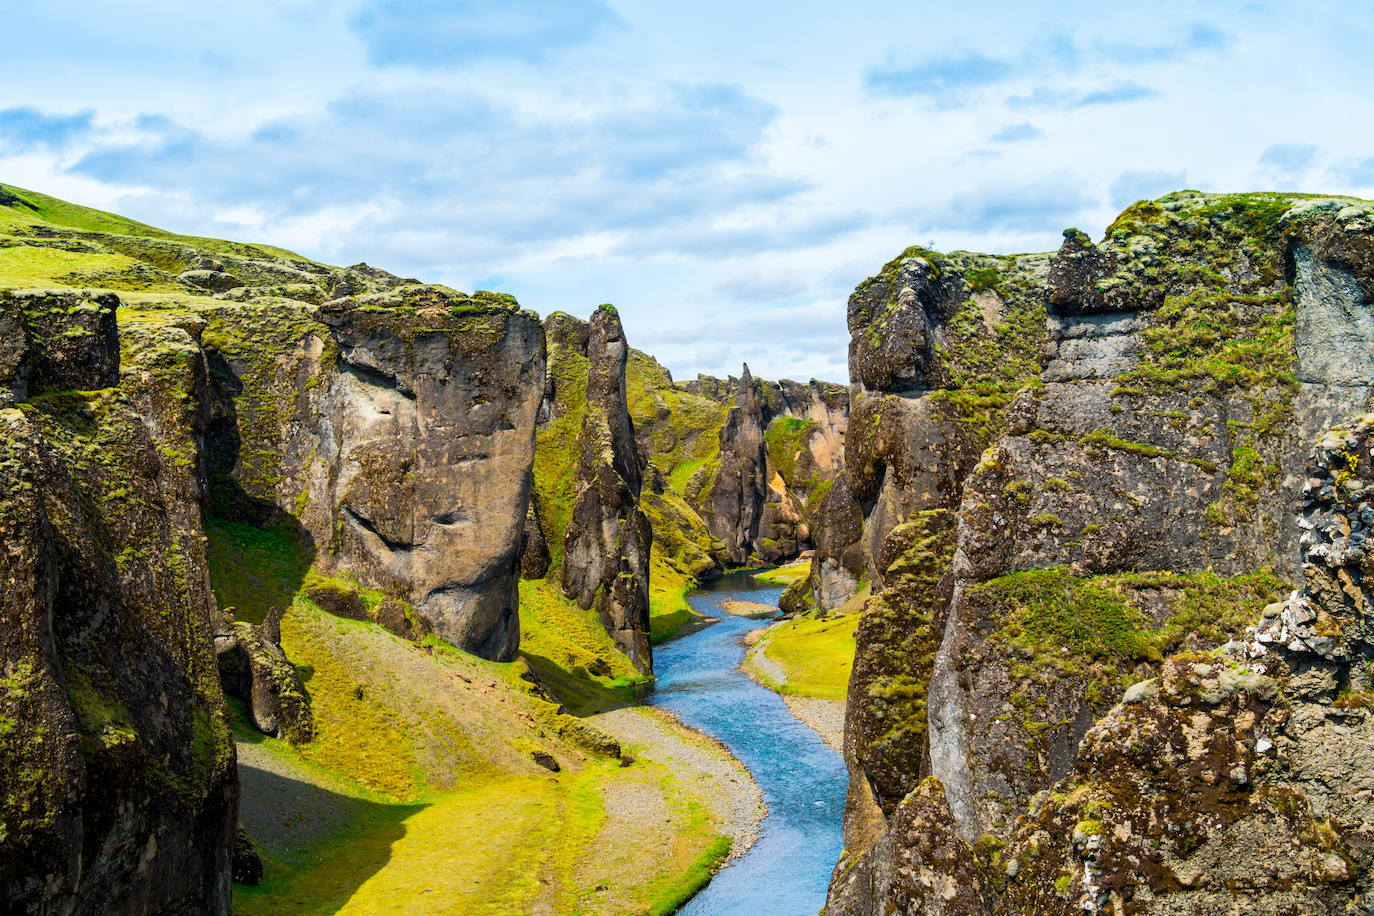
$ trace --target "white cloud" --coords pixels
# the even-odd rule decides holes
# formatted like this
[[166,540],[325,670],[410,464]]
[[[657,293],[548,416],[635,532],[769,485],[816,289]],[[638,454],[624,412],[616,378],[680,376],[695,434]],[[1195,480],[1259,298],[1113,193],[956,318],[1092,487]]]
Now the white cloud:
[[[583,0],[559,7],[568,28],[544,29],[546,0],[522,0],[518,7],[383,0],[349,2],[230,0],[213,8],[156,0],[118,10],[92,0],[7,10],[7,28],[26,37],[0,56],[0,111],[27,109],[56,120],[15,120],[0,159],[0,180],[112,210],[174,230],[271,242],[335,264],[363,261],[462,288],[505,288],[536,310],[586,312],[604,300],[618,304],[632,343],[655,354],[679,375],[737,372],[744,360],[761,376],[845,379],[844,303],[853,286],[910,243],[999,252],[1054,249],[1066,224],[1098,234],[1124,203],[1187,183],[1214,191],[1280,185],[1333,193],[1374,193],[1372,59],[1344,50],[1369,43],[1374,22],[1331,0],[1289,8],[1180,0],[1145,9],[1068,0],[1054,8],[1008,1],[934,7],[917,17],[898,0],[874,0],[858,8],[829,4]],[[426,27],[423,59],[405,60],[406,36]],[[463,35],[479,25],[481,43],[463,50]]]

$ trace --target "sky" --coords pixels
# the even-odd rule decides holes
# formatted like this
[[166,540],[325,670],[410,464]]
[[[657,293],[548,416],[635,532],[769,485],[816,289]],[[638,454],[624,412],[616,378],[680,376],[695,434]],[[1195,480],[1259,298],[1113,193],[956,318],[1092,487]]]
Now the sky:
[[172,231],[275,244],[331,264],[367,263],[428,282],[513,293],[526,308],[586,315],[602,301],[617,305],[632,345],[653,354],[679,378],[750,370],[766,378],[847,380],[845,302],[853,287],[910,244],[1001,253],[1053,250],[1069,225],[1098,236],[1124,205],[1177,190],[1295,190],[1374,196],[1374,2],[886,2],[558,0],[237,0],[128,3],[0,0],[8,39],[0,45],[0,181],[122,214]]

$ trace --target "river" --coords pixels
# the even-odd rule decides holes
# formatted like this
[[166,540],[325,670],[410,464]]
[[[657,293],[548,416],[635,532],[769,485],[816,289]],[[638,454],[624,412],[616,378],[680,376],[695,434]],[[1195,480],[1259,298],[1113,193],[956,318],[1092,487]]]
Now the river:
[[757,684],[738,669],[746,651],[740,641],[747,632],[768,626],[768,621],[731,616],[719,608],[720,601],[734,599],[776,604],[782,589],[759,584],[746,574],[734,574],[693,593],[689,599],[697,611],[720,620],[702,631],[654,649],[657,688],[647,702],[672,712],[685,723],[722,741],[752,773],[769,808],[758,843],[746,854],[725,868],[679,912],[688,916],[810,916],[824,905],[829,878],[842,849],[841,829],[847,781],[842,758],[813,731],[790,714],[781,697]]

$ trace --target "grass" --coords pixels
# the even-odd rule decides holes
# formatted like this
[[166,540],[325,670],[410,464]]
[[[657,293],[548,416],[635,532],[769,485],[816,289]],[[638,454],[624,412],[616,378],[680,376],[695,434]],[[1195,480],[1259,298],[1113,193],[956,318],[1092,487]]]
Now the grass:
[[292,605],[309,568],[309,560],[294,534],[281,528],[267,529],[211,517],[205,524],[208,555],[213,587],[221,609],[232,608],[236,619],[256,623],[263,621],[269,608],[274,607],[284,611]]
[[655,541],[651,548],[650,587],[650,642],[656,645],[674,637],[686,626],[704,618],[690,606],[686,596],[696,583],[694,578],[681,570],[671,558],[665,557],[660,543]]
[[[527,663],[562,701],[577,712],[631,703],[639,678],[591,612],[581,610],[548,580],[521,583],[523,661],[501,664],[483,661],[432,638],[416,647],[367,622],[337,618],[316,608],[299,590],[314,578],[291,533],[216,520],[209,525],[212,578],[219,600],[250,614],[283,604],[282,642],[311,695],[317,740],[299,748],[252,732],[239,709],[237,732],[251,766],[272,759],[295,785],[266,817],[288,822],[312,816],[297,800],[323,797],[335,820],[312,828],[305,848],[288,848],[281,838],[256,836],[268,867],[262,886],[234,888],[234,908],[240,914],[410,913],[447,912],[671,913],[705,883],[730,848],[700,794],[667,767],[642,754],[628,768],[586,752],[559,726],[582,721],[561,713],[523,678]],[[548,774],[529,761],[534,748],[554,754],[564,770]],[[601,676],[587,669],[604,664]]]
[[861,618],[860,614],[849,614],[844,616],[823,618],[801,617],[777,625],[769,629],[761,641],[762,650],[767,658],[779,666],[786,677],[784,682],[773,687],[778,693],[834,700],[845,700],[855,652],[855,631]]
[[[563,595],[560,587],[550,579],[520,581],[521,654],[544,684],[573,712],[580,715],[633,702],[636,690],[648,680],[638,673],[629,660],[614,644],[593,611],[584,610]],[[601,665],[605,666],[603,674],[593,674]]]
[[[505,914],[542,911],[561,913],[673,912],[705,883],[729,850],[729,840],[717,834],[704,809],[680,796],[677,782],[664,766],[642,762],[634,775],[607,764],[588,765],[579,773],[490,780],[470,786],[423,804],[373,807],[308,855],[316,864],[305,870],[270,869],[262,886],[234,888],[234,911],[242,916],[401,913]],[[667,817],[649,828],[639,855],[607,847],[602,855],[586,855],[622,824],[611,824],[603,798],[615,783],[631,781],[654,794]]]
[[809,560],[800,560],[784,566],[758,572],[753,574],[753,579],[770,585],[785,586],[806,578],[810,575],[811,564]]
[[[0,285],[19,288],[58,287],[107,287],[119,288],[122,284],[110,279],[120,275],[139,277],[141,263],[125,256],[98,250],[90,252],[24,245],[13,247],[0,247]],[[178,289],[168,278],[161,282],[150,276],[137,284],[137,288],[170,291]]]
[[[45,223],[52,226],[84,231],[178,242],[222,254],[231,254],[250,257],[285,258],[306,262],[305,258],[290,251],[272,246],[237,243],[210,238],[178,235],[124,217],[75,204],[39,193],[0,184],[0,226],[21,226]],[[15,202],[6,204],[6,198],[14,198]]]

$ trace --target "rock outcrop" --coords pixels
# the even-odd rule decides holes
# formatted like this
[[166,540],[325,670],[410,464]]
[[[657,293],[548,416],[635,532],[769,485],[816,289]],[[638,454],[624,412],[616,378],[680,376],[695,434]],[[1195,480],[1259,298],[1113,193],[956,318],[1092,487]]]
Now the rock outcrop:
[[729,410],[720,434],[719,464],[706,518],[712,534],[724,542],[732,564],[743,564],[757,541],[767,495],[767,452],[764,440],[762,411],[747,364],[738,382],[735,404]]
[[223,408],[213,445],[211,484],[219,511],[238,516],[297,517],[322,570],[346,570],[364,583],[408,603],[445,641],[485,658],[509,661],[518,647],[518,566],[534,456],[535,419],[544,386],[544,347],[539,322],[509,298],[483,293],[470,298],[436,287],[404,287],[327,302],[316,311],[278,305],[275,311],[246,304],[214,315],[205,341],[223,370],[217,377]]
[[575,498],[563,549],[562,586],[565,594],[585,609],[594,608],[615,643],[641,672],[652,672],[652,658],[649,640],[649,573],[651,532],[648,519],[638,506],[642,480],[633,427],[627,408],[625,369],[629,348],[616,311],[603,305],[592,316],[587,343],[588,376],[575,483]]
[[[828,913],[869,914],[913,904],[910,875],[951,875],[971,901],[939,912],[1223,912],[1239,899],[1315,881],[1318,872],[1296,860],[1262,881],[1263,831],[1230,835],[1228,878],[1186,904],[1165,899],[1181,888],[1203,888],[1197,869],[1155,874],[1136,851],[1114,859],[1100,853],[1129,834],[1096,815],[1114,806],[1143,810],[1123,793],[1131,766],[1149,768],[1155,827],[1193,834],[1214,802],[1232,815],[1255,770],[1225,743],[1244,740],[1274,696],[1264,685],[1236,687],[1210,653],[1237,638],[1255,613],[1300,574],[1297,528],[1288,519],[1310,444],[1323,428],[1365,406],[1370,388],[1361,362],[1370,338],[1361,308],[1370,217],[1361,204],[1267,196],[1210,197],[1189,192],[1127,209],[1098,246],[1071,230],[1056,257],[988,260],[909,252],[859,289],[851,303],[853,397],[846,465],[850,487],[862,513],[866,572],[874,588],[860,630],[845,731],[851,786],[844,859],[836,873]],[[1160,676],[1164,700],[1129,705],[1129,716],[1175,701],[1174,722],[1111,724],[1127,684]],[[958,836],[967,849],[915,851],[891,831],[918,816],[931,836]],[[1079,805],[1075,781],[1091,770],[1107,773],[1091,809]],[[1278,907],[1325,907],[1345,891],[1312,895],[1304,889]],[[1200,684],[1220,698],[1209,705],[1183,696]],[[1073,848],[1073,875],[1046,849]],[[1302,824],[1273,833],[1303,843]],[[1192,778],[1210,788],[1172,790]],[[1185,860],[1195,846],[1167,853]]]
[[9,384],[16,405],[0,411],[0,572],[6,584],[0,605],[0,893],[6,912],[74,914],[229,913],[230,862],[238,800],[234,750],[212,649],[212,637],[221,624],[209,586],[197,488],[197,409],[207,376],[192,334],[175,329],[145,340],[120,374],[119,343],[113,320],[117,299],[72,293],[4,297],[0,313],[27,326],[22,337],[30,343],[26,385]]
[[226,693],[243,701],[245,710],[253,726],[265,734],[285,739],[294,744],[308,743],[313,737],[314,729],[309,697],[296,670],[286,657],[280,646],[279,621],[271,616],[262,626],[241,621],[234,623],[230,636],[218,638],[216,647],[221,681]]

